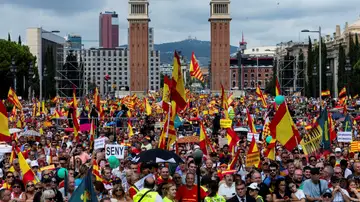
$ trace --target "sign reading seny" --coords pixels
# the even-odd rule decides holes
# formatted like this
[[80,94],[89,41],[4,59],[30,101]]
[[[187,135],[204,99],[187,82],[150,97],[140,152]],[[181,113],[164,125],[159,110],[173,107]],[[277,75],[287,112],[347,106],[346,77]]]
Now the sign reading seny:
[[124,156],[125,146],[121,145],[115,145],[107,144],[105,150],[106,154],[106,158],[107,160],[110,156],[114,156],[119,159],[124,159]]

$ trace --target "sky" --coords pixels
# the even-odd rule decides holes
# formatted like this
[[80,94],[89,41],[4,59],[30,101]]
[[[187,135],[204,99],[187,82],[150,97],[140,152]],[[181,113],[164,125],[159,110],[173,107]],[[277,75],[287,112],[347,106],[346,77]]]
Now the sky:
[[[230,8],[232,20],[230,30],[230,41],[231,45],[237,46],[241,40],[243,32],[249,47],[276,45],[281,42],[294,41],[305,41],[309,33],[299,33],[303,29],[317,30],[320,25],[324,35],[328,34],[332,35],[338,23],[343,30],[346,22],[353,23],[359,19],[360,9],[359,0],[232,0]],[[99,13],[106,11],[115,11],[119,14],[120,44],[127,44],[127,30],[128,0],[0,0],[0,12],[2,16],[0,20],[0,38],[7,38],[8,31],[14,40],[21,34],[22,41],[26,43],[26,28],[33,27],[41,27],[46,30],[59,30],[62,37],[69,33],[82,35],[83,40],[99,40]],[[210,25],[208,21],[210,8],[209,4],[210,0],[149,0],[150,20],[150,26],[155,28],[155,44],[184,40],[189,37],[205,40],[210,40]],[[86,46],[97,47],[99,42],[93,43],[87,42]],[[309,35],[315,37],[316,35]]]

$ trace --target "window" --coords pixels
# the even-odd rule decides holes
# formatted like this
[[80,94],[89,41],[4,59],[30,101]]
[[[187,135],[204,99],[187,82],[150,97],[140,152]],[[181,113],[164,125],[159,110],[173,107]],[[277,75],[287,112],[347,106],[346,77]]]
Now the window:
[[265,77],[268,77],[268,74],[265,74]]
[[248,75],[246,74],[244,74],[244,76],[246,79]]
[[254,74],[251,74],[252,79],[254,76]]
[[234,72],[233,74],[233,78],[236,78],[236,74]]
[[261,74],[258,74],[258,77],[261,77]]

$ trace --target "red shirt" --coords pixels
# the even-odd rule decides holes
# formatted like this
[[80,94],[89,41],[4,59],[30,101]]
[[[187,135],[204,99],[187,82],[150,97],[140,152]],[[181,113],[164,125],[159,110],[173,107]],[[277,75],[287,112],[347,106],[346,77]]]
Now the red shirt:
[[[196,202],[197,200],[197,185],[192,185],[194,186],[190,189],[187,188],[186,185],[181,185],[183,186],[180,186],[176,193],[176,199],[180,202]],[[201,200],[202,199],[204,199],[206,197],[207,193],[202,189],[200,189]]]
[[170,177],[166,180],[165,180],[160,176],[159,176],[156,181],[156,184],[159,185],[163,183],[168,183],[173,182],[171,178]]
[[129,196],[130,196],[132,200],[133,198],[133,197],[137,194],[138,190],[135,186],[131,186],[128,191],[129,192]]

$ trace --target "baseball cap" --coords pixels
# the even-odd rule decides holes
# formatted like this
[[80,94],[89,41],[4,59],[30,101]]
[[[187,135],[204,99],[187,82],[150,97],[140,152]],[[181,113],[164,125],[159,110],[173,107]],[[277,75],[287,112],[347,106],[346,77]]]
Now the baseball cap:
[[39,167],[39,165],[37,161],[35,161],[37,160],[31,161],[31,165],[30,163],[31,167]]
[[260,190],[260,189],[257,183],[252,183],[247,187],[253,190]]
[[311,168],[310,172],[312,175],[319,174],[320,174],[320,172],[319,168]]
[[335,147],[335,153],[338,152],[342,152],[341,148],[337,147],[336,149]]
[[326,196],[331,198],[332,197],[332,193],[331,189],[326,189],[324,193],[323,194],[324,197],[326,197]]

